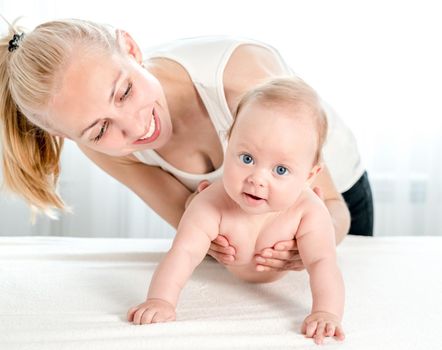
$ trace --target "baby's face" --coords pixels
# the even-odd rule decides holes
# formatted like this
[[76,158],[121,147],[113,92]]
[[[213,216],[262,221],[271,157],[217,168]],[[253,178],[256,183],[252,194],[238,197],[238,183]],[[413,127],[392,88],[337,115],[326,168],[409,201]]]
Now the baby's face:
[[301,109],[297,111],[290,110],[286,107],[265,106],[254,101],[244,106],[237,117],[237,122],[232,131],[225,157],[223,178],[224,186],[228,194],[245,211],[252,214],[259,214],[267,212],[284,210],[292,206],[309,183],[314,171],[313,166],[317,144],[317,134],[314,124],[309,117],[299,117],[293,113],[309,113]]

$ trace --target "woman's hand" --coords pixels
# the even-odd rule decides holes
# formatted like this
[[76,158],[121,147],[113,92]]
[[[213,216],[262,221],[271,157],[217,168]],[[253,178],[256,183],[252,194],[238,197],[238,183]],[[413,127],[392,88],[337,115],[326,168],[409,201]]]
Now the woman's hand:
[[206,188],[210,185],[210,182],[206,180],[202,180],[198,185],[196,191],[190,195],[189,196],[186,201],[185,204],[185,210],[189,205],[190,203],[194,198],[197,195]]
[[[296,240],[290,240],[286,241],[277,242],[273,247],[263,249],[260,254],[255,255],[256,269],[258,271],[285,271],[283,270],[300,271],[306,268],[304,265],[298,251]],[[313,190],[323,201],[323,194],[319,187],[315,187]]]
[[[220,263],[226,265],[231,264],[235,260],[234,256],[236,252],[234,247],[230,245],[226,237],[219,234],[216,239],[212,241],[209,249],[208,254]],[[202,191],[210,185],[210,181],[204,180],[197,185],[197,190],[188,197],[185,204],[185,208],[187,208],[191,201]]]
[[215,240],[212,241],[209,249],[208,254],[220,263],[226,265],[232,264],[234,262],[235,258],[236,251],[234,247],[229,245],[229,242],[226,237],[222,235],[218,235]]
[[290,240],[288,241],[282,241],[278,242],[271,248],[266,248],[262,250],[260,254],[255,255],[255,262],[257,263],[256,270],[259,271],[281,271],[285,270],[300,271],[306,268],[304,265],[298,251],[296,240]]

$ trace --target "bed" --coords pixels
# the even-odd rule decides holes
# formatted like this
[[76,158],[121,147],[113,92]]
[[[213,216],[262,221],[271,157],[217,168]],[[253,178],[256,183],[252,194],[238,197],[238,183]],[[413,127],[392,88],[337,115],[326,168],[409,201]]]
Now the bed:
[[[307,339],[299,333],[301,322],[309,310],[311,300],[306,272],[291,273],[281,280],[267,285],[246,284],[236,279],[212,259],[206,258],[197,269],[181,295],[176,322],[138,326],[127,323],[125,316],[128,308],[143,300],[154,268],[170,245],[171,240],[149,239],[113,239],[46,237],[1,237],[0,245],[0,350],[27,349],[119,349],[317,349],[311,339]],[[383,238],[349,237],[338,247],[339,262],[345,279],[347,296],[344,323],[347,338],[342,344],[330,339],[323,346],[332,349],[442,349],[439,327],[442,325],[442,237],[405,237]]]

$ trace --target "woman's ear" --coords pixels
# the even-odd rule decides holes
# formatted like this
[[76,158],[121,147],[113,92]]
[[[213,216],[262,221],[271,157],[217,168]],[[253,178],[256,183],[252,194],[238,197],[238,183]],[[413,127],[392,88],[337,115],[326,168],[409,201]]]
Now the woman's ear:
[[135,41],[131,36],[130,34],[122,30],[118,29],[116,31],[117,40],[123,52],[124,52],[131,56],[140,64],[142,63],[142,54],[137,43]]
[[311,185],[314,181],[316,177],[321,171],[323,167],[323,163],[316,163],[318,164],[314,165],[310,171],[306,182],[308,186],[312,186]]

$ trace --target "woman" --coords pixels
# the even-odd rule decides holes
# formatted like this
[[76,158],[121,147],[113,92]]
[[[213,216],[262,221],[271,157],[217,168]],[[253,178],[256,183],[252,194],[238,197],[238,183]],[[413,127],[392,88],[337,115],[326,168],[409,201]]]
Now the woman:
[[[87,156],[105,171],[131,189],[165,220],[176,227],[193,192],[200,190],[221,174],[226,141],[222,134],[227,131],[241,95],[257,84],[271,77],[293,74],[274,49],[258,42],[228,38],[197,38],[179,41],[152,50],[144,60],[138,46],[128,33],[83,20],[67,20],[44,23],[26,35],[11,26],[10,32],[1,42],[0,72],[1,76],[1,109],[4,177],[7,187],[21,195],[33,206],[41,210],[64,207],[55,189],[59,172],[59,160],[64,137],[73,140]],[[369,184],[360,160],[352,134],[324,103],[330,126],[327,143],[324,150],[327,167],[319,176],[314,186],[324,201],[333,219],[338,244],[349,231],[350,215],[340,191],[346,191],[352,217],[352,233],[372,233],[372,202]],[[263,269],[303,269],[302,261],[297,253],[295,241],[286,241],[264,250],[257,260]],[[210,254],[220,261],[227,264],[234,259],[234,250],[223,237],[219,236],[212,245]]]

